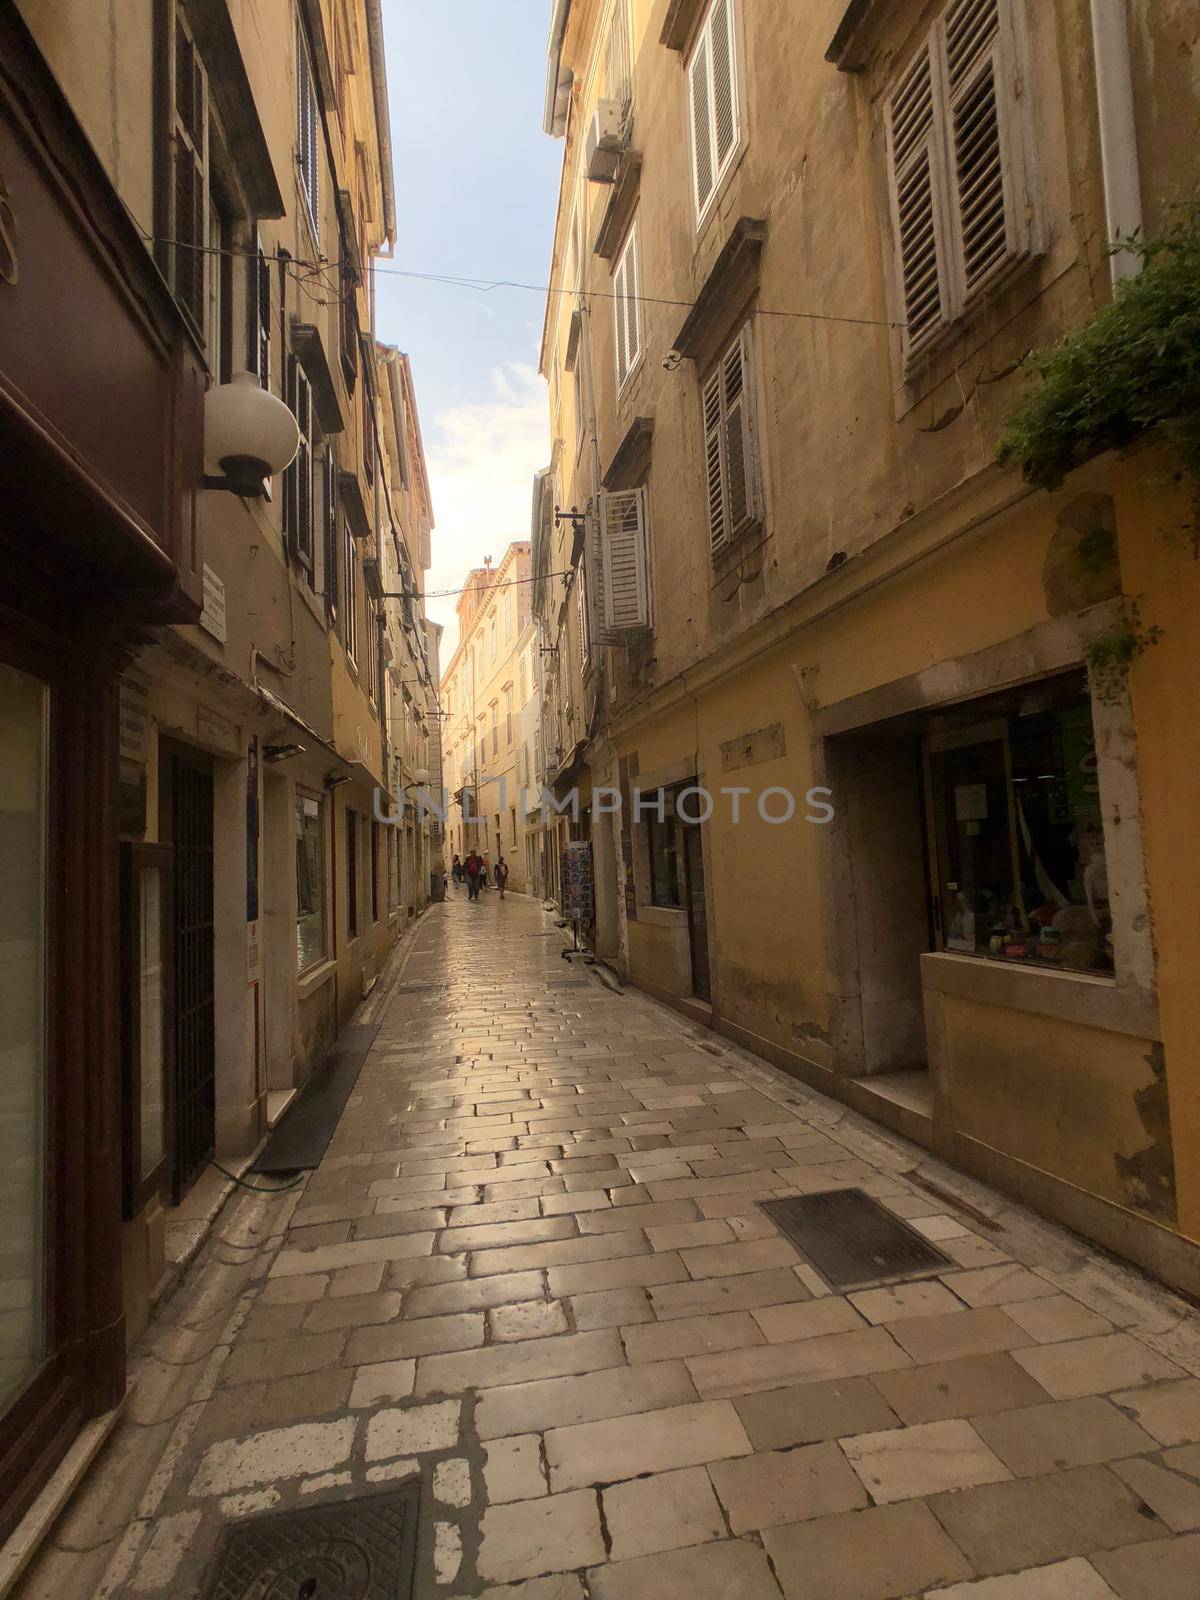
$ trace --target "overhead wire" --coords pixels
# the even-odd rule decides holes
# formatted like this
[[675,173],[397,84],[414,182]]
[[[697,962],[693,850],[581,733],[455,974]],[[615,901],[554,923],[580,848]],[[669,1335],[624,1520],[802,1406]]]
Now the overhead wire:
[[[381,265],[372,260],[366,270],[378,276],[391,276],[417,282],[429,282],[486,293],[505,288],[539,294],[616,300],[618,296],[615,289],[573,287],[537,284],[511,279],[492,279],[434,273]],[[759,306],[755,312],[756,316],[903,330],[908,324],[902,320],[853,316],[837,313]],[[283,252],[275,256],[304,288],[315,278],[319,279],[330,297],[326,304],[341,303],[340,289],[323,278],[326,272],[341,272],[343,262],[329,259],[308,260]],[[200,254],[257,260],[258,251],[235,247],[200,245],[192,241],[154,235],[139,227],[147,243],[187,249]],[[697,301],[639,293],[620,295],[621,300],[633,299],[642,304],[663,306],[688,311],[695,309]]]

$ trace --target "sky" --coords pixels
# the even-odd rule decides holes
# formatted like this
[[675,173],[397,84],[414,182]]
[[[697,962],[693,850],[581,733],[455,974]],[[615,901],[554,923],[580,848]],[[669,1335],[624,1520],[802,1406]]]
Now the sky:
[[[428,591],[456,588],[488,554],[497,564],[510,540],[529,538],[532,475],[549,462],[548,392],[537,370],[545,296],[519,289],[479,290],[403,278],[396,271],[547,283],[562,145],[541,131],[551,0],[383,0],[397,206],[396,260],[377,262],[377,334],[410,355],[434,508],[433,564],[425,579]],[[446,626],[441,659],[444,668],[458,640],[453,597],[427,603],[428,614]]]

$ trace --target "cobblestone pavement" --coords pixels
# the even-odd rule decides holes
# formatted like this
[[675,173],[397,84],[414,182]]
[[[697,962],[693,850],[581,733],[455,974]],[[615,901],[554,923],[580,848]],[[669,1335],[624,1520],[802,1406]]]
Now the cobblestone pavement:
[[[452,899],[422,923],[374,1048],[321,1168],[291,1197],[240,1199],[142,1355],[130,1418],[28,1584],[30,1597],[192,1595],[224,1521],[253,1513],[373,1493],[418,1473],[424,1486],[416,1596],[500,1600],[1107,1600],[1197,1600],[1200,1577],[1200,1338],[1192,1311],[1179,1300],[719,1039],[561,959],[562,936],[537,906],[517,898]],[[757,1209],[759,1199],[859,1185],[938,1243],[955,1264],[937,1279],[836,1295]]]

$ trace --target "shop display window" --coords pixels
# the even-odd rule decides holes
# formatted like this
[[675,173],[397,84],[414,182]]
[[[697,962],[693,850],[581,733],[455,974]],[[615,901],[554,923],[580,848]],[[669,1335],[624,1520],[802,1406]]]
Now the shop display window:
[[950,709],[933,719],[926,738],[927,795],[935,882],[934,903],[940,947],[947,952],[1091,973],[1113,972],[1112,931],[1092,708],[1084,674],[1076,671]]
[[326,953],[326,938],[323,801],[315,796],[298,791],[296,797],[297,955],[299,972],[303,973],[323,959]]

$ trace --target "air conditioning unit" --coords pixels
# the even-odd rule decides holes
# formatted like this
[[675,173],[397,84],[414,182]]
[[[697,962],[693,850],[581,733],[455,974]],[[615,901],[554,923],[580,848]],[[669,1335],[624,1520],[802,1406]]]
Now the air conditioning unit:
[[614,181],[625,144],[624,120],[620,101],[604,99],[599,101],[589,126],[586,141],[586,163],[588,177],[591,181],[609,183]]

